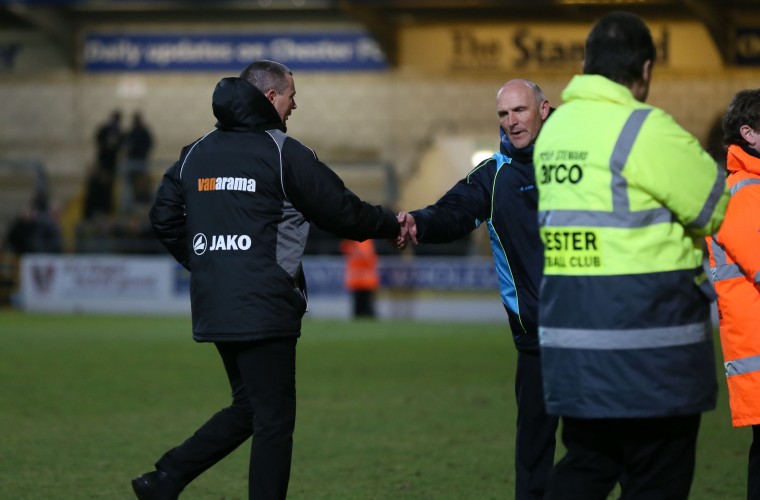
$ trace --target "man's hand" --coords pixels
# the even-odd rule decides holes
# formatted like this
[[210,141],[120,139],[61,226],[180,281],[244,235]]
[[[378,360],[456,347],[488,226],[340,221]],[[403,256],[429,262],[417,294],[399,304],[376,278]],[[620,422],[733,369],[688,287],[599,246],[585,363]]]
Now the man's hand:
[[405,249],[410,240],[416,245],[418,243],[417,238],[417,231],[415,219],[408,212],[402,211],[396,216],[401,227],[399,235],[396,240],[396,247],[399,249]]

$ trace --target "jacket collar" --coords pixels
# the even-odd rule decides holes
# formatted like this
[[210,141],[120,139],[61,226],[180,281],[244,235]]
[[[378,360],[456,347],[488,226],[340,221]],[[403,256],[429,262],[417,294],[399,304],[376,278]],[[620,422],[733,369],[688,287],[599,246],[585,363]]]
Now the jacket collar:
[[508,136],[500,126],[500,152],[503,154],[520,162],[530,164],[532,161],[534,147],[534,143],[525,148],[519,149],[517,148],[509,141]]
[[728,147],[727,167],[730,172],[744,171],[756,175],[760,175],[760,153],[749,148],[745,148],[737,145],[732,145]]
[[635,99],[629,88],[600,75],[585,74],[583,75],[575,75],[567,86],[562,92],[561,96],[563,101],[567,102],[577,99],[607,101],[623,104],[636,108],[649,106]]

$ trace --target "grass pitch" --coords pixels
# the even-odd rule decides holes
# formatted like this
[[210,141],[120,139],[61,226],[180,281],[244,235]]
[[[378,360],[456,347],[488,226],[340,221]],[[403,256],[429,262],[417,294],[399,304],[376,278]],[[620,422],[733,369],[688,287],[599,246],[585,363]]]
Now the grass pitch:
[[[515,405],[513,397],[515,352],[505,324],[306,321],[298,348],[298,415],[289,498],[297,500],[386,499],[484,500],[513,498]],[[132,499],[129,479],[149,469],[162,452],[186,439],[210,415],[229,402],[229,388],[214,346],[191,341],[189,318],[171,317],[27,315],[0,311],[0,499]],[[752,436],[748,429],[731,429],[723,372],[719,373],[721,392],[717,410],[703,415],[692,500],[738,499],[745,497],[746,453]],[[247,499],[248,442],[189,486],[181,498],[216,500]]]

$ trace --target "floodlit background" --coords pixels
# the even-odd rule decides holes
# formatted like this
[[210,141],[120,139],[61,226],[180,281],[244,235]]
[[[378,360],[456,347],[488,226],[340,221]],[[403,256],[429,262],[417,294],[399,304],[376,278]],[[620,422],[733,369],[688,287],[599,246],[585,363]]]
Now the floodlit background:
[[[188,275],[169,258],[151,234],[146,216],[156,184],[184,146],[214,128],[210,95],[219,78],[236,75],[251,59],[270,58],[286,63],[294,71],[298,108],[288,121],[288,132],[309,146],[363,198],[398,211],[419,208],[433,202],[499,145],[496,92],[506,80],[523,76],[540,84],[553,106],[561,106],[561,91],[582,65],[584,40],[595,19],[617,8],[637,12],[648,22],[659,51],[649,102],[666,110],[721,162],[714,134],[717,120],[737,90],[760,87],[760,3],[754,0],[411,0],[0,0],[0,342],[0,423],[6,431],[0,455],[0,498],[128,498],[128,479],[149,466],[159,453],[225,400],[224,378],[213,351],[190,341]],[[311,301],[299,347],[299,415],[291,496],[304,499],[508,499],[513,489],[514,354],[484,229],[452,244],[420,246],[399,252],[386,242],[376,241],[381,275],[376,321],[351,321],[351,297],[343,287],[343,261],[336,238],[313,227],[305,261]],[[95,131],[118,109],[125,132],[138,111],[153,134],[145,199],[131,200],[126,189],[125,158],[119,157],[112,209],[89,215],[85,205],[95,169]],[[744,490],[746,431],[731,429],[722,372],[721,402],[703,421],[693,499],[740,499]],[[187,498],[243,498],[247,453],[240,451],[188,490]],[[60,243],[37,252],[19,251],[7,238],[15,221],[26,218],[35,199],[60,232]]]

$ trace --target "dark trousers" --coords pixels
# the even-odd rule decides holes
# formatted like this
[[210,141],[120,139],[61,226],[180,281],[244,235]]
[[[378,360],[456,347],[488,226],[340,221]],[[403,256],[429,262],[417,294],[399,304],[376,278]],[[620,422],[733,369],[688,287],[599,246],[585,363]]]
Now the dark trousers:
[[552,500],[605,500],[618,481],[621,486],[620,500],[687,500],[693,479],[697,436],[701,414],[675,417],[639,419],[583,419],[563,417],[562,438],[568,453],[556,464],[551,477],[546,498]]
[[515,390],[517,405],[517,426],[515,452],[516,479],[515,484],[515,500],[543,499],[549,476],[553,466],[556,441],[556,434],[559,418],[546,414],[543,392],[540,358],[538,353],[533,354],[518,351]]
[[232,404],[215,414],[182,444],[166,453],[156,464],[157,469],[162,470],[178,482],[185,485],[226,456],[253,435],[249,469],[249,498],[259,500],[280,500],[286,497],[289,481],[296,410],[295,378],[296,338],[246,342],[221,342],[216,344],[225,367],[232,391]]
[[752,427],[753,441],[749,451],[748,474],[748,491],[747,496],[748,500],[760,500],[760,425],[753,425]]
[[353,298],[353,316],[356,318],[375,318],[374,295],[374,290],[356,290],[352,292]]

